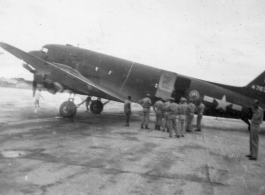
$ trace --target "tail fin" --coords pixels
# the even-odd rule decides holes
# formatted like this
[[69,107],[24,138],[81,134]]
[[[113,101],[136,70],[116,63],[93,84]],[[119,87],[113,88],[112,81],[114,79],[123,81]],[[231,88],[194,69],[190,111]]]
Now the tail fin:
[[265,101],[265,71],[264,71],[246,86],[244,87],[243,88],[248,95],[249,96],[253,98],[257,99],[261,102],[264,103]]
[[265,71],[263,72],[252,81],[245,87],[250,87],[254,89],[255,89],[255,86],[265,86]]

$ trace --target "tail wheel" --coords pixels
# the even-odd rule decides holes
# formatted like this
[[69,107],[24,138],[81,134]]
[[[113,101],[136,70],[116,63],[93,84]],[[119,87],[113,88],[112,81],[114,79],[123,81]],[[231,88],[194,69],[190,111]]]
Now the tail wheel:
[[103,110],[104,106],[102,102],[97,100],[96,101],[92,101],[90,105],[90,109],[92,113],[96,114],[100,114]]
[[62,117],[66,118],[70,118],[74,117],[77,111],[76,105],[71,101],[66,101],[62,103],[59,110]]

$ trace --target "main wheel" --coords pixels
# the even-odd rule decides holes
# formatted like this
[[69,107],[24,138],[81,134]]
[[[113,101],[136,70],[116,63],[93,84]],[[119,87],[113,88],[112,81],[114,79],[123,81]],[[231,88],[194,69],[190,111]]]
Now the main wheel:
[[76,105],[71,101],[66,101],[62,103],[59,110],[62,117],[66,118],[70,118],[74,117],[77,111]]
[[103,110],[104,107],[102,102],[97,100],[96,101],[92,101],[90,105],[90,109],[92,113],[96,114],[100,114]]

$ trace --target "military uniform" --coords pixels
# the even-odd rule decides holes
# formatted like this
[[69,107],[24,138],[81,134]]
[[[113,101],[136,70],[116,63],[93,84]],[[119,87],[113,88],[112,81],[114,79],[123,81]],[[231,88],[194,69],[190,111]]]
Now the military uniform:
[[172,131],[174,130],[177,136],[177,121],[176,123],[177,115],[178,115],[180,111],[179,110],[179,105],[177,103],[173,102],[172,102],[165,108],[168,112],[168,120],[167,125],[169,129],[169,137],[172,137]]
[[184,137],[185,132],[186,128],[186,121],[188,110],[188,106],[186,102],[186,99],[185,98],[181,98],[180,102],[181,102],[179,106],[180,108],[179,123],[179,127],[178,136],[180,136]]
[[168,107],[170,104],[170,102],[165,102],[164,105],[164,114],[163,129],[164,133],[167,127],[167,130],[169,128],[168,125],[168,119],[169,111],[165,108]]
[[187,123],[186,131],[189,132],[193,131],[192,130],[192,125],[194,117],[194,113],[196,112],[197,108],[193,103],[189,103],[188,108]]
[[200,103],[198,107],[197,118],[197,130],[195,131],[201,131],[201,122],[205,108],[205,105],[202,103]]
[[126,116],[126,126],[129,126],[130,121],[131,109],[131,101],[128,99],[127,98],[124,102],[124,112]]
[[91,101],[91,97],[89,96],[88,96],[85,101],[86,101],[86,105],[87,111],[89,110],[89,106]]
[[139,101],[139,104],[142,105],[143,109],[143,113],[141,125],[141,127],[142,129],[145,124],[145,129],[149,129],[148,127],[149,119],[150,111],[151,103],[151,99],[150,101],[149,97],[146,97]]
[[253,109],[253,113],[251,121],[250,138],[250,153],[249,158],[250,156],[252,160],[256,160],[258,157],[259,139],[259,134],[258,134],[260,131],[260,125],[263,121],[263,109],[261,107],[257,107],[259,108]]
[[160,130],[160,127],[162,123],[162,120],[164,112],[164,103],[160,100],[158,100],[158,102],[157,100],[153,106],[154,110],[156,114],[156,121],[155,128],[156,130]]

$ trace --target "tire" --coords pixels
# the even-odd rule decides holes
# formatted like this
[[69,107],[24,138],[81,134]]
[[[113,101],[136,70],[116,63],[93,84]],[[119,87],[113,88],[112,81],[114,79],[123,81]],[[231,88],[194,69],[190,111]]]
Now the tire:
[[97,100],[96,101],[92,101],[90,105],[90,109],[92,113],[96,114],[100,114],[103,110],[104,106],[102,102]]
[[65,118],[70,118],[74,117],[77,111],[76,105],[71,101],[66,101],[62,103],[59,110],[61,116]]

